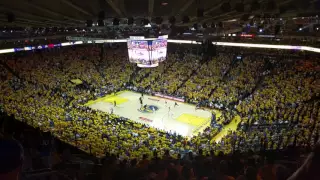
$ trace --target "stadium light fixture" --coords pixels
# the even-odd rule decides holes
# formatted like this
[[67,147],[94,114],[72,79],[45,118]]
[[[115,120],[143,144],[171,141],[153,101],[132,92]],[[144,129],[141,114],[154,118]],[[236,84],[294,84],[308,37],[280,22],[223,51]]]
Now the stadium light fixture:
[[128,20],[128,25],[133,25],[134,21],[134,18],[133,17],[129,17]]
[[[147,19],[143,19],[142,22],[145,27],[147,27],[150,23],[151,22]],[[151,26],[151,25],[150,24],[150,26]]]
[[203,23],[202,26],[203,28],[207,28],[209,26],[205,23]]
[[158,25],[162,24],[163,20],[163,18],[161,17],[156,17],[155,21],[157,25]]
[[103,19],[99,19],[97,23],[98,26],[103,27],[105,24]]
[[113,20],[113,24],[114,26],[117,25],[115,26],[119,25],[120,22],[118,18],[114,18]]
[[173,16],[172,15],[169,19],[170,24],[175,24],[176,20],[177,19]]
[[143,27],[146,27],[151,28],[152,27],[150,23],[148,23],[148,24]]

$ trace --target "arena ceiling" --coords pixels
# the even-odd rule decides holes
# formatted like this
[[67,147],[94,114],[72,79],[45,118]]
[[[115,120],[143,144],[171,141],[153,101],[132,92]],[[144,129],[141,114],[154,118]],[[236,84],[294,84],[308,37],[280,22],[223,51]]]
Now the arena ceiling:
[[[57,0],[53,1],[43,0],[0,0],[0,26],[20,26],[24,27],[35,26],[39,26],[43,27],[52,26],[64,27],[71,26],[84,26],[87,20],[97,21],[100,11],[105,11],[105,19],[111,19],[115,17],[122,19],[129,17],[134,17],[135,19],[148,18],[152,20],[156,17],[163,17],[163,24],[168,22],[169,17],[175,16],[177,24],[181,24],[181,20],[185,15],[190,18],[190,24],[208,22],[216,22],[241,19],[245,15],[273,16],[277,15],[284,16],[296,16],[300,13],[317,13],[319,10],[319,0],[170,0],[81,0]],[[197,19],[197,9],[201,8],[204,10],[204,16]],[[235,9],[240,3],[244,3],[244,12]],[[257,2],[259,6],[256,10],[252,10],[252,2]],[[220,8],[229,2],[232,8]],[[8,23],[8,16],[13,17],[13,22]]]

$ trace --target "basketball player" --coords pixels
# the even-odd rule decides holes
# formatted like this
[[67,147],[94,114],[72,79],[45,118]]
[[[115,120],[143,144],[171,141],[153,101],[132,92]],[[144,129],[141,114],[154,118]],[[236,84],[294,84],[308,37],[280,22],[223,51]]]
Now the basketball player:
[[177,103],[178,102],[175,102],[174,107],[179,106]]
[[115,100],[114,103],[114,107],[118,106],[117,105]]
[[195,110],[200,109],[200,104],[197,104],[195,108]]
[[171,106],[169,106],[168,109],[168,118],[172,118],[173,114],[174,114],[172,110],[171,112]]

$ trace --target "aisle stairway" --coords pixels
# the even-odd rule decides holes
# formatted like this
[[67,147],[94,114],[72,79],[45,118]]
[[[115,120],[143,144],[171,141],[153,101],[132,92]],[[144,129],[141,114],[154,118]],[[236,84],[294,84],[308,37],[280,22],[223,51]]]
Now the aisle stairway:
[[238,115],[234,117],[232,121],[228,124],[224,126],[223,127],[221,131],[210,141],[213,142],[220,142],[222,138],[226,136],[227,135],[229,131],[236,131],[239,123],[241,122],[241,119],[239,115]]
[[[249,92],[238,98],[238,101],[234,104],[239,104],[239,102],[247,98],[251,95],[255,93],[256,90],[260,89],[263,82],[266,76],[270,75],[269,74],[265,74],[265,75],[260,76],[256,83],[254,88]],[[271,71],[275,68],[274,67],[267,58],[266,60],[265,58],[265,63],[263,68],[261,69],[264,71],[268,71],[273,72]]]
[[[232,69],[238,67],[234,65],[238,64],[234,62],[234,60],[230,63],[229,67],[222,77],[220,81],[218,81],[218,84],[223,83],[226,81],[229,74]],[[209,97],[211,97],[215,91],[217,87],[216,85],[211,91],[209,95]]]
[[177,87],[176,91],[174,91],[174,93],[175,95],[177,91],[184,86],[187,81],[193,76],[197,74],[199,69],[201,66],[200,64],[199,66],[197,66],[193,69],[191,74]]
[[2,65],[6,70],[7,68],[7,72],[8,71],[18,78],[22,80],[24,80],[24,79],[20,77],[19,73],[16,72],[4,62],[0,61],[0,65]]

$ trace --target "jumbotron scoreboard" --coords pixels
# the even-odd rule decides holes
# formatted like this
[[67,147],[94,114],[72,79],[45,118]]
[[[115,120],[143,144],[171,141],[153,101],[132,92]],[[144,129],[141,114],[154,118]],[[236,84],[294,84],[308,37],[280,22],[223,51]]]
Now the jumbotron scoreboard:
[[167,36],[160,36],[157,38],[146,39],[142,36],[132,36],[127,40],[129,62],[137,64],[138,67],[147,68],[152,67],[156,67],[160,64],[159,63],[165,60],[166,60],[167,52]]

